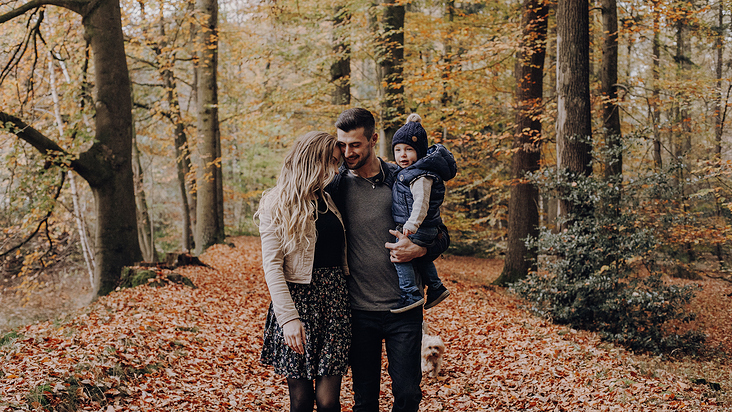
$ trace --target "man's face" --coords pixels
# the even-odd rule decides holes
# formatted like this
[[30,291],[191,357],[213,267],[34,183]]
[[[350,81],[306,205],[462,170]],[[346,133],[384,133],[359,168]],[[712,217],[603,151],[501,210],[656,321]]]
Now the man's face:
[[378,138],[376,133],[369,141],[364,134],[364,128],[358,128],[347,132],[337,129],[338,144],[342,151],[345,163],[348,168],[352,170],[358,170],[370,160],[372,155],[375,156],[374,151],[374,147]]

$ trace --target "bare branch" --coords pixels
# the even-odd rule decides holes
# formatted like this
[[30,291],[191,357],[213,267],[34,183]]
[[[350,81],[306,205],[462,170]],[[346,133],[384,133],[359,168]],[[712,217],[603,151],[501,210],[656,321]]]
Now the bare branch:
[[31,10],[36,9],[45,5],[53,5],[67,9],[83,15],[85,6],[86,6],[91,2],[83,0],[30,0],[29,2],[0,16],[0,24],[1,24],[20,16]]
[[45,5],[49,3],[45,0],[31,0],[31,1],[23,5],[4,14],[0,15],[0,24],[6,22],[24,14],[29,11]]
[[[27,238],[3,253],[0,253],[0,257],[3,257],[14,251],[18,249],[27,243],[37,235],[42,225],[45,223],[46,227],[46,234],[50,244],[50,249],[53,245],[52,239],[48,233],[48,220],[52,214],[55,208],[51,208],[47,213],[44,218],[40,221],[36,228]],[[60,182],[57,189],[56,193],[54,196],[54,201],[57,201],[59,197],[63,187],[65,180],[66,173],[62,171]]]
[[[33,39],[35,45],[35,38],[40,29],[40,25],[43,19],[43,12],[34,11],[29,18],[26,25],[27,31],[22,41],[13,47],[13,51],[10,57],[7,61],[7,65],[0,70],[0,82],[1,84],[11,72],[13,68],[17,66],[25,54],[32,39]],[[35,23],[31,25],[31,21],[37,13],[39,16]]]
[[158,114],[164,117],[165,117],[172,122],[173,122],[173,118],[170,112],[165,110],[162,110],[154,109],[149,105],[142,103],[137,102],[133,102],[133,106],[139,108],[143,109],[149,112],[153,112],[154,110],[154,114]]

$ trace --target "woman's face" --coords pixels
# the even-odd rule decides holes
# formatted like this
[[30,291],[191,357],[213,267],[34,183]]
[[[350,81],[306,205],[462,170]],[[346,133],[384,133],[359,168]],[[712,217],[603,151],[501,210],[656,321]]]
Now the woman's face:
[[332,154],[329,160],[329,163],[326,170],[327,170],[326,180],[329,182],[331,181],[334,175],[338,173],[338,169],[340,165],[342,157],[342,151],[340,147],[336,145],[333,150]]
[[331,161],[337,172],[337,170],[340,165],[342,157],[342,152],[341,148],[337,145],[333,148],[332,159]]

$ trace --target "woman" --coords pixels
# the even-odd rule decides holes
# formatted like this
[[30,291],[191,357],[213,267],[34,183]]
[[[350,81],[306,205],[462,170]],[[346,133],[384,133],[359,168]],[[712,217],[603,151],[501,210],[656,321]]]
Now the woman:
[[336,175],[341,156],[341,151],[334,136],[321,132],[310,132],[299,138],[287,154],[275,187],[264,193],[257,213],[262,245],[263,267],[272,302],[267,316],[261,360],[263,364],[273,366],[276,373],[287,378],[290,397],[290,412],[311,411],[316,403],[318,412],[340,411],[340,384],[348,366],[347,360],[351,337],[350,312],[345,277],[348,273],[346,258],[344,225],[340,214],[324,188]]

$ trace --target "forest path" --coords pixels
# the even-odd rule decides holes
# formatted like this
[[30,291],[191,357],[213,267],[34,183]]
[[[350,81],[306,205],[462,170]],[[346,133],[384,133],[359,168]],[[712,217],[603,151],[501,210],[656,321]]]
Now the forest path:
[[[193,280],[197,289],[176,285],[123,289],[97,300],[81,313],[61,321],[37,323],[18,330],[16,336],[6,336],[0,344],[0,411],[21,410],[44,406],[53,410],[150,411],[284,411],[289,403],[284,381],[258,362],[263,324],[270,298],[263,278],[258,237],[232,237],[233,246],[215,245],[200,258],[214,268],[186,266],[175,271]],[[501,266],[494,261],[466,258],[439,259],[437,267],[452,294],[447,300],[425,314],[430,326],[446,343],[443,371],[438,378],[424,377],[422,410],[427,411],[593,411],[650,411],[673,410],[721,411],[707,385],[693,385],[689,380],[653,367],[653,363],[614,346],[602,344],[594,334],[574,331],[530,315],[511,297],[465,278],[496,275]],[[352,410],[350,373],[344,380],[342,391],[343,410]],[[389,378],[383,378],[381,411],[390,408]]]

